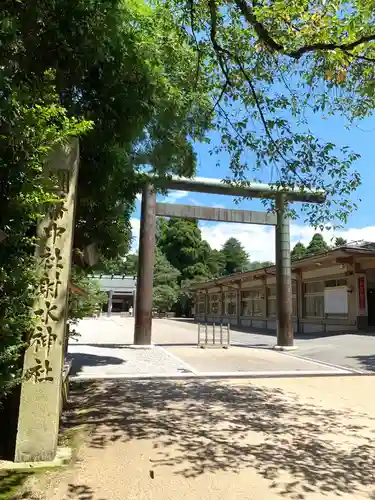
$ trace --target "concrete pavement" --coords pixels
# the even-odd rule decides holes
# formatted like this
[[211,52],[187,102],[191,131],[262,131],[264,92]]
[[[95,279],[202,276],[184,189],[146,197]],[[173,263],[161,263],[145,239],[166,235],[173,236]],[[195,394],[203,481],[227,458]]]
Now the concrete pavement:
[[[375,372],[375,335],[370,333],[347,333],[341,334],[337,333],[328,333],[309,335],[300,334],[296,336],[295,343],[298,349],[292,353],[292,357],[306,358],[314,361],[341,367],[345,369],[352,370],[356,372],[365,372],[370,373]],[[271,333],[251,331],[253,332],[247,332],[232,327],[231,334],[232,343],[235,345],[244,345],[255,348],[270,348],[275,345],[276,341],[275,334]],[[195,333],[197,327],[195,323],[189,320],[173,320],[178,323],[184,323],[188,329]]]
[[259,338],[243,332],[232,331],[232,346],[228,349],[197,349],[197,325],[190,322],[156,319],[153,323],[153,339],[155,346],[151,349],[132,349],[134,323],[132,318],[123,318],[118,315],[110,318],[88,319],[80,322],[78,329],[80,336],[77,340],[70,340],[68,354],[74,360],[71,375],[82,379],[93,378],[159,377],[222,376],[259,376],[305,374],[323,375],[344,373],[348,370],[312,360],[306,360],[296,356],[273,351],[274,338],[267,336]]

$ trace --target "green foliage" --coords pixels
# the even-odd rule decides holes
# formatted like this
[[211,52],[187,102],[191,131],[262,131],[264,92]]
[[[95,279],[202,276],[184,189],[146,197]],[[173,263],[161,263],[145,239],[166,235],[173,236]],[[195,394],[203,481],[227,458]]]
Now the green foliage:
[[84,271],[76,266],[72,267],[71,284],[79,289],[84,293],[78,293],[73,290],[70,294],[69,301],[69,323],[75,325],[77,321],[86,317],[91,317],[102,310],[103,305],[107,303],[108,297],[100,288],[100,283],[95,279],[85,274]]
[[247,270],[249,265],[249,257],[247,253],[241,243],[235,238],[229,238],[223,246],[221,251],[223,255],[225,260],[224,273],[228,275]]
[[173,267],[180,271],[180,282],[182,281],[200,276],[207,278],[211,276],[210,270],[208,262],[210,254],[210,248],[208,244],[202,241],[201,232],[198,226],[198,222],[194,220],[171,218],[167,222],[162,231],[160,231],[159,238],[157,243],[159,247]]
[[[54,72],[48,72],[41,75],[37,86],[32,76],[21,85],[18,81],[18,76],[5,62],[4,52],[0,54],[0,117],[0,184],[1,194],[0,227],[8,236],[0,245],[0,401],[19,380],[21,369],[21,357],[26,340],[33,326],[32,308],[37,281],[34,258],[35,228],[40,216],[56,198],[52,190],[51,182],[43,174],[44,163],[51,148],[74,135],[80,135],[90,128],[90,123],[71,118],[59,103],[54,84]],[[1,37],[12,37],[11,29],[8,25],[9,31],[2,32]]]
[[[292,261],[307,257],[310,257],[317,254],[330,250],[329,245],[325,241],[323,237],[320,233],[314,234],[307,247],[303,244],[301,242],[297,242],[293,248],[291,252],[291,257]],[[336,238],[336,242],[338,240],[341,245],[341,241],[346,241],[341,238]],[[334,246],[339,246],[338,244]]]
[[136,254],[128,254],[125,259],[124,272],[125,270],[124,274],[128,276],[137,276],[138,266],[138,255]]
[[226,261],[225,256],[222,251],[214,249],[208,249],[208,255],[207,264],[209,268],[210,274],[213,277],[218,277],[224,275],[225,271]]
[[202,70],[211,75],[216,94],[215,121],[221,142],[213,151],[224,151],[230,155],[231,180],[247,183],[256,179],[264,180],[265,173],[281,185],[323,188],[329,193],[327,203],[317,206],[307,204],[303,208],[306,220],[313,226],[345,223],[348,215],[356,206],[353,193],[360,183],[360,175],[352,167],[358,156],[343,144],[336,145],[319,137],[310,127],[314,113],[323,119],[335,113],[347,117],[349,122],[372,113],[375,106],[374,63],[375,57],[375,36],[373,3],[367,0],[324,1],[306,0],[262,2],[239,0],[229,3],[222,0],[197,1],[189,0],[175,0],[174,5],[181,24],[191,33],[191,42],[199,55]]
[[330,250],[328,245],[325,241],[323,237],[320,233],[315,233],[317,234],[314,234],[309,244],[306,249],[306,256],[310,256]]
[[103,256],[101,256],[99,263],[92,269],[97,273],[108,274],[112,275],[137,276],[138,260],[138,254],[128,254],[125,256],[117,256],[117,258],[112,258],[108,259]]
[[306,257],[306,248],[304,244],[300,242],[297,242],[293,248],[291,252],[291,257],[292,261],[300,259]]
[[170,311],[177,300],[179,291],[178,279],[180,272],[172,266],[166,257],[159,248],[156,248],[154,273],[153,288],[153,309],[159,312],[166,312]]
[[[169,171],[189,175],[195,171],[195,158],[192,147],[193,141],[203,139],[211,118],[210,83],[202,73],[196,80],[196,63],[188,35],[175,24],[172,12],[162,3],[147,4],[141,1],[111,0],[42,0],[35,2],[4,0],[1,5],[0,24],[0,193],[0,229],[9,236],[0,246],[0,399],[18,379],[23,343],[32,328],[31,305],[34,299],[35,277],[32,271],[35,229],[39,217],[54,200],[50,183],[43,177],[43,164],[51,147],[63,142],[71,136],[80,136],[80,168],[74,246],[82,251],[86,245],[95,242],[104,264],[113,267],[128,252],[131,238],[129,219],[145,166],[161,173]],[[93,305],[90,301],[84,304],[79,300],[71,304],[74,318],[88,312]]]
[[338,247],[343,246],[347,244],[347,240],[341,237],[336,237],[334,241],[334,247]]

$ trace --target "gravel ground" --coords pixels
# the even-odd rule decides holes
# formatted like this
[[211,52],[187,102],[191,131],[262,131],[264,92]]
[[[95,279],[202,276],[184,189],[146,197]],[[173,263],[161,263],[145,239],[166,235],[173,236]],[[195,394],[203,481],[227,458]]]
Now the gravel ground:
[[167,351],[161,347],[155,346],[150,349],[136,349],[128,346],[106,347],[71,345],[69,347],[68,358],[72,359],[72,363],[71,376],[77,376],[81,378],[102,377],[107,377],[124,375],[146,375],[151,376],[167,374],[174,375],[185,373],[190,373],[183,361],[169,355]]
[[322,378],[253,381],[243,380],[219,382],[158,380],[136,381],[123,380],[86,382],[72,386],[70,411],[63,418],[67,431],[86,427],[86,435],[74,467],[55,474],[47,484],[41,480],[27,485],[18,499],[39,500],[172,500],[179,498],[195,500],[375,500],[375,447],[373,438],[375,430],[375,401],[372,397],[373,377]]

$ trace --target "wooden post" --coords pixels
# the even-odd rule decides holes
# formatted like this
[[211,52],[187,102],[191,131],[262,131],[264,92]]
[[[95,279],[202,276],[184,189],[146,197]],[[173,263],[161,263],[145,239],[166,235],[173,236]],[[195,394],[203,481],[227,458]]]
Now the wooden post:
[[62,201],[51,208],[37,228],[38,246],[36,252],[37,263],[41,278],[39,293],[34,306],[35,315],[37,322],[24,355],[23,378],[21,390],[18,422],[15,451],[15,462],[51,461],[56,455],[59,426],[67,314],[68,284],[70,276],[76,194],[79,159],[79,145],[77,139],[73,139],[69,144],[56,148],[50,156],[47,166],[47,175],[57,176],[59,195]]
[[297,314],[297,332],[302,332],[302,328],[303,308],[303,291],[302,272],[300,269],[296,269],[296,292]]
[[236,318],[237,326],[240,327],[241,325],[241,287],[242,283],[240,279],[238,282],[238,287],[236,297]]
[[220,286],[220,302],[221,300],[220,306],[220,310],[221,322],[223,322],[225,313],[225,295],[223,290],[223,286]]
[[208,314],[209,298],[208,291],[206,288],[205,293],[205,302],[204,300],[205,308],[205,321],[207,324],[208,318]]
[[284,347],[291,348],[294,344],[292,317],[292,289],[291,266],[290,243],[290,234],[289,221],[285,214],[286,204],[285,195],[279,193],[276,198],[277,224],[275,233],[276,239],[276,269],[277,309],[277,347]]
[[136,298],[134,335],[134,345],[151,345],[152,335],[152,307],[153,277],[155,253],[156,223],[156,194],[152,186],[148,185],[144,189],[142,195],[141,220],[140,228],[139,259]]

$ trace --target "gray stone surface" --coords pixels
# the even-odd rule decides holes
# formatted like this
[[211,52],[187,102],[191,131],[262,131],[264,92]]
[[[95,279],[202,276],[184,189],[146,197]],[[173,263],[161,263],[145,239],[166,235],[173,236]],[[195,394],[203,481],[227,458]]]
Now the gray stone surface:
[[67,310],[68,283],[70,274],[78,173],[79,155],[79,141],[75,138],[69,143],[58,146],[51,152],[49,161],[45,165],[47,178],[53,172],[58,179],[59,195],[61,202],[51,207],[37,226],[37,244],[35,253],[38,272],[41,278],[33,310],[36,318],[36,325],[24,354],[23,370],[14,460],[18,462],[51,461],[55,458],[58,436],[61,406],[62,378]]
[[[292,353],[293,357],[307,358],[316,361],[343,367],[347,369],[363,372],[375,372],[375,335],[368,333],[360,333],[340,334],[334,333],[328,334],[324,333],[311,335],[298,335],[294,341],[298,349]],[[268,348],[273,347],[276,343],[276,335],[271,333],[263,333],[239,331],[232,327],[231,332],[232,344],[241,344],[256,348]],[[187,320],[186,322],[193,331],[196,327],[195,324]]]
[[77,340],[70,340],[68,351],[68,358],[72,360],[72,368],[70,373],[72,377],[92,378],[99,377],[117,377],[127,375],[160,375],[167,374],[174,375],[189,373],[185,363],[167,352],[163,347],[155,346],[151,348],[136,348],[132,347],[134,322],[133,318],[108,317],[103,317],[95,319],[82,320],[76,328],[79,335]]
[[112,346],[108,344],[104,346],[96,346],[92,345],[88,346],[71,345],[69,348],[69,355],[73,361],[71,372],[71,376],[91,377],[110,376],[116,377],[123,375],[152,375],[189,373],[183,362],[169,355],[167,351],[160,347],[156,346],[151,349],[134,349],[128,346]]
[[[178,376],[223,374],[258,374],[263,373],[272,375],[291,374],[340,374],[339,367],[329,365],[340,365],[338,355],[330,356],[314,355],[324,353],[324,346],[329,344],[328,339],[338,347],[342,338],[345,346],[346,336],[337,336],[318,340],[326,341],[323,345],[315,339],[297,340],[299,349],[291,354],[273,351],[276,339],[273,335],[246,333],[231,329],[232,346],[228,350],[220,349],[197,349],[197,325],[192,322],[172,319],[154,319],[153,324],[153,340],[155,344],[152,349],[132,349],[134,322],[133,318],[114,316],[110,318],[104,317],[82,321],[77,327],[80,334],[78,341],[70,340],[69,355],[73,362],[71,375],[83,378],[102,378],[134,376]],[[347,368],[352,369],[356,366],[353,357]]]

